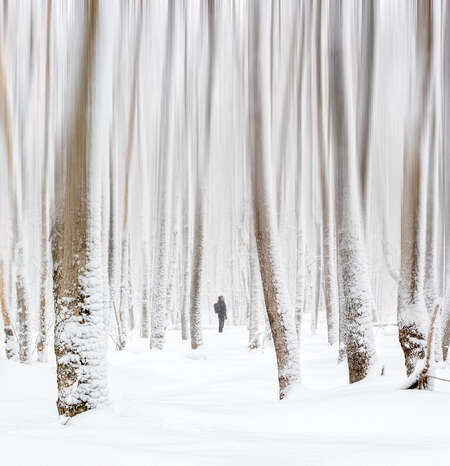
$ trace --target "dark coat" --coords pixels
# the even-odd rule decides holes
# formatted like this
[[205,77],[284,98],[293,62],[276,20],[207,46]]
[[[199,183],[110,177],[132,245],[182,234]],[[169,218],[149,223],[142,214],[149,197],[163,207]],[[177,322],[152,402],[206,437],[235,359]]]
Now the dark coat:
[[219,318],[225,319],[227,318],[226,309],[226,305],[224,301],[219,300],[218,302],[214,304],[214,307],[215,311]]

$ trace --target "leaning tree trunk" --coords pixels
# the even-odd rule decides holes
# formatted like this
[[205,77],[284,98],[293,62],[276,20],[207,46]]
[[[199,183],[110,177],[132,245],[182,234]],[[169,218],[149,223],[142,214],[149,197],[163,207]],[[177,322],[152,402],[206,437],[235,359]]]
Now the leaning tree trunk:
[[254,231],[251,227],[249,231],[252,238],[250,238],[250,252],[249,256],[250,262],[250,298],[249,321],[248,328],[249,326],[249,350],[258,349],[262,343],[261,333],[260,325],[261,327],[260,308],[260,287],[261,277],[258,266],[258,259],[254,237]]
[[294,310],[290,304],[286,281],[282,269],[281,253],[277,228],[277,221],[271,175],[270,152],[270,91],[268,62],[270,43],[265,42],[270,35],[266,29],[267,25],[265,15],[269,14],[262,3],[253,2],[249,14],[250,45],[249,43],[250,85],[253,90],[249,101],[250,152],[253,158],[253,166],[254,170],[252,180],[254,227],[266,308],[272,334],[277,359],[280,399],[284,398],[295,384],[300,382],[297,336],[295,327]]
[[336,225],[341,286],[343,294],[341,298],[343,315],[344,335],[349,372],[350,383],[364,379],[369,373],[376,361],[375,345],[371,319],[371,297],[369,273],[365,247],[361,211],[360,189],[357,175],[355,139],[352,135],[353,110],[349,103],[350,89],[350,81],[349,70],[345,65],[350,62],[350,52],[348,48],[351,43],[349,35],[348,11],[345,11],[347,3],[342,0],[337,0],[330,3],[329,19],[330,95],[330,103],[332,111],[333,138],[336,173],[335,183],[336,197]]
[[106,341],[104,335],[104,316],[102,287],[101,228],[101,173],[108,151],[108,127],[111,114],[109,95],[112,90],[111,82],[112,70],[112,37],[114,10],[110,10],[107,18],[100,15],[97,1],[84,5],[84,32],[80,49],[82,56],[79,69],[80,73],[73,102],[73,114],[67,125],[68,130],[65,145],[68,157],[63,219],[63,233],[54,248],[56,258],[61,257],[61,262],[56,264],[55,291],[55,348],[58,394],[57,407],[60,415],[71,417],[104,404],[107,399],[106,360]]

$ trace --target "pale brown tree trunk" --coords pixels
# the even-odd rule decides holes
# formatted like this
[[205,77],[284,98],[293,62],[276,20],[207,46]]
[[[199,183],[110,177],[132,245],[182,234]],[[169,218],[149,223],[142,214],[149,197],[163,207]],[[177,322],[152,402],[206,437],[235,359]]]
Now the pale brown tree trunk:
[[49,115],[50,107],[49,103],[50,97],[50,78],[49,74],[50,60],[51,1],[47,0],[47,7],[46,67],[45,78],[45,124],[44,147],[44,159],[43,182],[41,198],[42,223],[41,240],[41,253],[42,257],[41,262],[40,305],[39,332],[37,344],[37,356],[39,361],[46,362],[48,357],[47,354],[49,317],[47,307],[47,300],[50,274],[49,267],[49,257],[50,253],[49,248],[49,205],[48,201],[49,189],[48,185],[49,177],[48,167],[49,163]]
[[[415,10],[416,39],[415,43],[416,63],[414,71],[415,82],[412,94],[410,112],[412,116],[406,127],[403,172],[403,186],[401,228],[401,254],[400,277],[398,296],[398,316],[399,340],[404,353],[407,376],[412,375],[419,361],[424,359],[427,350],[428,316],[424,290],[426,255],[427,191],[429,161],[428,130],[426,121],[431,122],[434,109],[432,101],[432,81],[433,47],[433,5],[428,2],[417,2]],[[422,383],[427,386],[427,379]]]
[[[15,275],[14,279],[16,291],[17,305],[17,336],[19,347],[19,360],[24,363],[31,362],[31,324],[25,286],[25,272],[24,249],[22,241],[23,237],[23,232],[21,228],[21,224],[22,194],[14,168],[12,138],[11,111],[8,93],[7,94],[5,53],[0,53],[0,109],[2,120],[2,128],[6,149],[6,153],[8,176],[8,195],[10,203],[10,211],[12,215],[13,237],[13,268]],[[4,18],[6,26],[7,24],[7,10]],[[3,33],[7,36],[7,30]]]
[[332,113],[334,156],[336,171],[335,187],[336,197],[336,225],[341,287],[343,294],[342,305],[344,332],[350,383],[365,379],[376,362],[375,346],[371,318],[371,299],[370,282],[362,221],[360,188],[356,164],[356,147],[354,146],[352,109],[349,103],[349,71],[345,65],[349,56],[350,39],[345,34],[349,20],[346,1],[337,0],[330,3],[329,19],[330,74],[330,102]]
[[280,399],[284,398],[293,386],[300,381],[297,337],[294,318],[294,310],[290,305],[286,282],[282,269],[281,254],[277,228],[277,220],[270,165],[270,87],[268,70],[264,65],[267,61],[270,44],[262,43],[268,35],[264,29],[265,20],[264,16],[267,12],[259,2],[250,2],[249,21],[249,28],[251,40],[249,46],[250,87],[251,89],[249,106],[250,114],[250,152],[252,156],[254,170],[252,184],[255,234],[266,308],[277,358]]
[[261,321],[260,314],[260,289],[261,277],[258,265],[258,258],[254,236],[254,232],[253,228],[249,228],[250,236],[250,251],[249,255],[250,265],[250,298],[249,321],[248,328],[249,326],[249,350],[258,349],[262,343],[262,332],[260,328]]
[[111,91],[112,59],[111,45],[114,14],[107,18],[100,15],[99,2],[93,1],[83,6],[84,14],[82,41],[80,51],[82,55],[79,65],[80,74],[76,77],[76,89],[67,124],[67,138],[64,145],[67,149],[67,163],[62,236],[58,236],[59,224],[55,224],[53,249],[56,264],[54,284],[55,302],[55,351],[58,394],[57,407],[60,415],[71,417],[104,404],[107,399],[106,366],[106,343],[104,331],[103,286],[101,266],[101,173],[108,150],[108,126],[110,122],[108,100]]
[[443,160],[444,177],[443,181],[444,211],[444,249],[445,253],[444,260],[444,300],[443,304],[442,339],[442,345],[443,359],[448,361],[448,353],[450,342],[450,9],[448,5],[445,9],[445,21],[443,51],[444,62],[443,67]]

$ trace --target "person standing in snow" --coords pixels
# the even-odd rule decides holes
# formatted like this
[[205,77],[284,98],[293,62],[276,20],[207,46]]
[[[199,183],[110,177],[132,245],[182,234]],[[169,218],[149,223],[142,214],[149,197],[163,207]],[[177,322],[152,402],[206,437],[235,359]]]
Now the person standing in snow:
[[217,303],[214,304],[215,313],[218,315],[219,323],[219,333],[223,332],[224,323],[227,318],[226,309],[226,305],[223,296],[219,296],[218,299]]

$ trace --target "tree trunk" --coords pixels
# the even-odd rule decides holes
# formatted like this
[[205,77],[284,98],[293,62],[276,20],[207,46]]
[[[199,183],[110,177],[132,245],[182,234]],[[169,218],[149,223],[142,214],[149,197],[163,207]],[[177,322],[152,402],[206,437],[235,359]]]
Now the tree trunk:
[[322,48],[322,25],[323,17],[322,0],[318,0],[316,4],[316,61],[317,83],[317,105],[318,143],[320,175],[322,225],[322,251],[323,273],[324,292],[328,335],[328,343],[333,346],[337,340],[338,326],[338,289],[336,269],[335,230],[335,226],[333,220],[333,202],[331,186],[332,183],[330,161],[327,157],[328,152],[326,146],[327,134],[325,128],[325,111],[323,81],[323,69],[322,58],[324,54]]
[[173,160],[172,147],[173,142],[169,134],[170,112],[172,108],[173,90],[171,82],[173,81],[172,73],[174,57],[175,11],[176,3],[172,0],[168,2],[166,34],[166,51],[164,60],[163,81],[162,79],[163,89],[161,95],[161,113],[159,149],[160,167],[159,203],[158,207],[159,215],[159,230],[157,252],[157,266],[155,284],[155,297],[152,309],[151,322],[150,348],[163,349],[165,343],[167,299],[169,271],[170,233],[170,219],[169,210],[171,205],[172,187],[171,189]]
[[263,4],[254,1],[251,5],[249,16],[250,21],[249,28],[251,40],[249,47],[250,87],[255,90],[250,94],[249,110],[250,142],[250,152],[253,158],[254,170],[252,184],[255,234],[266,308],[271,329],[277,358],[280,399],[284,398],[293,386],[300,381],[298,350],[294,316],[294,310],[290,305],[286,282],[282,269],[281,254],[277,228],[277,220],[271,176],[270,151],[270,87],[267,63],[271,43],[265,43],[269,35],[265,29],[267,25],[266,11]]
[[412,116],[406,127],[403,169],[403,187],[401,229],[401,254],[400,277],[398,296],[398,316],[399,340],[404,353],[407,376],[411,375],[419,361],[425,358],[429,320],[424,294],[425,266],[426,258],[427,186],[428,178],[429,154],[427,121],[431,122],[434,109],[432,102],[432,94],[433,26],[433,7],[428,1],[416,4],[416,36],[415,49],[416,57],[414,75],[416,84],[412,90],[412,95],[410,112]]
[[50,256],[49,245],[48,190],[49,172],[48,174],[49,156],[49,121],[50,79],[49,75],[50,61],[50,35],[51,13],[51,4],[49,0],[47,2],[47,26],[46,49],[46,64],[45,101],[45,117],[44,156],[43,184],[42,189],[42,203],[41,207],[42,215],[41,248],[41,253],[42,257],[41,262],[40,307],[39,332],[37,346],[37,357],[40,362],[47,362],[48,357],[47,353],[48,339],[47,333],[48,329],[48,320],[47,301],[49,282],[49,254]]
[[6,306],[5,291],[5,286],[4,275],[3,262],[0,262],[0,305],[2,314],[4,333],[5,331],[5,350],[7,359],[16,359],[17,355],[17,344],[9,314],[8,310]]
[[443,52],[444,61],[443,66],[443,160],[444,177],[443,184],[445,234],[444,239],[444,249],[445,253],[444,274],[445,278],[444,287],[444,295],[442,325],[442,345],[443,359],[448,362],[448,353],[450,341],[450,9],[447,5],[445,9],[445,22]]
[[207,206],[205,194],[207,185],[211,146],[211,121],[213,92],[215,81],[216,34],[215,27],[215,2],[209,0],[206,14],[208,45],[208,69],[204,126],[205,138],[201,153],[197,152],[197,183],[194,210],[193,247],[193,263],[191,279],[191,302],[190,321],[191,346],[194,351],[203,345],[201,322],[201,295],[206,289],[206,237],[206,218]]
[[260,293],[260,286],[261,276],[258,269],[258,258],[256,249],[256,245],[254,242],[254,232],[252,228],[250,228],[250,233],[252,237],[250,240],[250,285],[251,289],[250,294],[249,327],[249,350],[258,349],[262,344],[262,332],[260,328],[260,301],[259,297]]
[[349,61],[350,55],[348,48],[351,43],[349,35],[348,12],[344,11],[347,4],[341,0],[331,1],[329,14],[330,24],[329,30],[330,64],[330,103],[332,110],[333,138],[336,173],[335,185],[336,193],[336,224],[341,285],[343,293],[343,314],[344,336],[346,348],[350,383],[364,379],[376,362],[374,338],[371,320],[371,303],[370,280],[365,247],[361,211],[361,194],[358,178],[355,139],[351,134],[353,118],[349,98],[350,75],[345,65]]
[[111,110],[108,95],[111,91],[112,64],[112,31],[114,27],[114,9],[108,12],[108,18],[100,16],[98,2],[92,2],[84,6],[85,17],[79,80],[73,103],[73,117],[67,125],[68,130],[65,145],[68,159],[63,219],[63,237],[55,237],[54,253],[57,259],[60,253],[62,261],[56,265],[55,290],[55,347],[58,394],[57,407],[60,415],[71,417],[104,404],[107,399],[106,360],[106,342],[104,336],[104,310],[102,306],[101,237],[100,225],[101,177],[103,162],[108,152],[108,128]]

